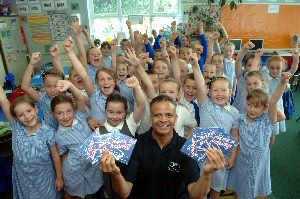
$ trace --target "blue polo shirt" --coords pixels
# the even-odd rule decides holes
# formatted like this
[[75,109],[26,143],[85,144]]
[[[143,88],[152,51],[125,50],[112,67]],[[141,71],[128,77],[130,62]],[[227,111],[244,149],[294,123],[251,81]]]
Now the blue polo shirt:
[[152,136],[152,126],[149,131],[139,136],[127,168],[123,175],[126,181],[133,183],[133,187],[129,198],[139,199],[140,198],[147,199],[145,198],[157,199],[161,198],[163,199],[170,198],[175,199],[180,198],[190,198],[187,187],[190,183],[198,181],[200,174],[200,170],[196,161],[184,154],[180,150],[187,139],[181,137],[174,131],[171,143],[161,149],[156,141]]

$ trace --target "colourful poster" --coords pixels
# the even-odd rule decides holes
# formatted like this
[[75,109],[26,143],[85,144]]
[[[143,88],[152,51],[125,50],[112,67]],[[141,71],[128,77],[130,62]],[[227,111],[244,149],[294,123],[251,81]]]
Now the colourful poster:
[[36,14],[34,15],[29,15],[28,18],[28,22],[30,23],[30,27],[32,35],[32,40],[37,44],[51,44],[51,38],[49,25],[48,20],[48,15],[46,14]]
[[69,17],[67,13],[52,12],[48,12],[48,17],[51,33],[52,41],[62,41],[66,39],[70,34],[69,22],[68,21]]

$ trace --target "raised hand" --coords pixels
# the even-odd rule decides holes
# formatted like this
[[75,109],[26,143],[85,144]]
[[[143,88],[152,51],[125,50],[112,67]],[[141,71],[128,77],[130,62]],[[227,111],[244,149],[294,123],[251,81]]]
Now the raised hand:
[[166,39],[163,37],[162,37],[159,42],[162,50],[166,50],[167,44],[166,43]]
[[41,52],[33,52],[30,60],[30,64],[34,66],[41,60],[42,56]]
[[72,37],[70,36],[69,36],[64,40],[63,44],[65,51],[68,52],[72,51],[74,47],[74,41]]
[[146,46],[148,43],[148,37],[147,33],[144,33],[142,36],[143,41]]
[[261,48],[260,48],[256,50],[255,55],[256,57],[260,57],[263,56],[264,50]]
[[112,51],[116,51],[117,50],[118,40],[116,37],[111,43],[111,45],[110,43],[111,49]]
[[206,164],[204,168],[204,173],[206,174],[210,174],[224,167],[226,163],[226,162],[225,158],[223,154],[219,149],[213,148],[208,148],[206,151],[207,159]]
[[247,50],[249,50],[255,47],[255,45],[251,42],[250,41],[245,44],[244,45],[242,48],[242,49]]
[[72,84],[72,83],[67,80],[58,80],[58,81],[56,85],[56,89],[61,92],[65,92],[68,88],[69,89]]
[[100,162],[100,168],[103,172],[108,173],[113,176],[116,176],[121,174],[120,170],[117,166],[115,162],[115,158],[112,155],[107,149],[104,154],[102,156]]
[[291,51],[293,59],[295,60],[296,58],[296,60],[299,59],[299,51],[298,51],[294,49],[291,50]]
[[196,53],[192,53],[190,56],[189,61],[189,63],[193,66],[198,64],[198,57]]
[[220,22],[219,22],[217,27],[219,28],[217,29],[220,29],[224,28],[223,24]]
[[79,23],[79,19],[74,17],[71,23],[72,24],[68,26],[73,30],[76,35],[77,35],[81,34],[82,30],[82,28],[80,24]]
[[140,60],[136,57],[136,53],[135,53],[134,49],[128,49],[125,51],[125,55],[126,55],[124,58],[126,61],[135,67],[139,67],[141,64]]
[[157,37],[157,32],[154,28],[152,31],[153,32],[151,32],[154,37]]
[[215,32],[210,36],[210,40],[216,41],[216,39],[217,41],[220,36],[220,33],[219,32]]
[[86,24],[84,28],[81,28],[81,30],[85,35],[89,35],[89,26],[87,25]]
[[288,83],[289,79],[293,76],[291,73],[287,72],[283,72],[281,73],[282,75],[282,81],[281,81],[283,84]]
[[132,24],[130,20],[128,20],[127,19],[126,24],[128,27],[128,28],[131,27]]
[[52,57],[56,57],[60,55],[60,50],[57,44],[53,45],[50,49],[50,54]]
[[127,87],[130,88],[134,88],[138,86],[139,86],[139,82],[137,78],[134,76],[131,77],[126,79],[125,82]]
[[162,29],[159,30],[159,35],[163,36],[164,32],[164,30]]
[[171,55],[169,56],[176,57],[176,48],[174,46],[170,46],[168,50],[168,53]]

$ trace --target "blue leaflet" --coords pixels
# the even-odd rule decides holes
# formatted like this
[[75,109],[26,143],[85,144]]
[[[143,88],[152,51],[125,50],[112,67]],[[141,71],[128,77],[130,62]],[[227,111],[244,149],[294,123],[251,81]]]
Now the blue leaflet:
[[135,145],[136,141],[137,140],[118,132],[116,132],[100,135],[99,133],[95,132],[85,141],[85,142],[80,148],[78,151],[88,160],[92,162],[95,166],[100,166],[100,159],[106,150],[109,150],[115,158],[116,160],[121,162],[125,164],[128,164],[131,155]]
[[221,128],[197,128],[186,142],[182,148],[181,151],[185,154],[197,161],[203,163],[206,159],[207,158],[205,152],[208,147],[213,148],[217,148],[221,150],[224,155],[225,156],[233,150],[238,144],[238,142],[229,134],[223,129]]

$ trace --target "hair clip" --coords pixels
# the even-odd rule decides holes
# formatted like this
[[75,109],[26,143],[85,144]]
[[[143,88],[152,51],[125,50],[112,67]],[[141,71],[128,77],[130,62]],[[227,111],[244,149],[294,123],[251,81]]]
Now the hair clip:
[[213,77],[211,77],[209,81],[208,80],[207,85],[211,86],[210,85],[217,79],[214,75]]
[[56,75],[57,75],[61,76],[64,81],[65,77],[63,73],[54,71],[42,70],[41,71],[41,77],[44,78],[49,74]]
[[44,78],[46,78],[44,77],[48,74],[46,74],[46,70],[41,70],[40,74],[41,72],[41,77]]

